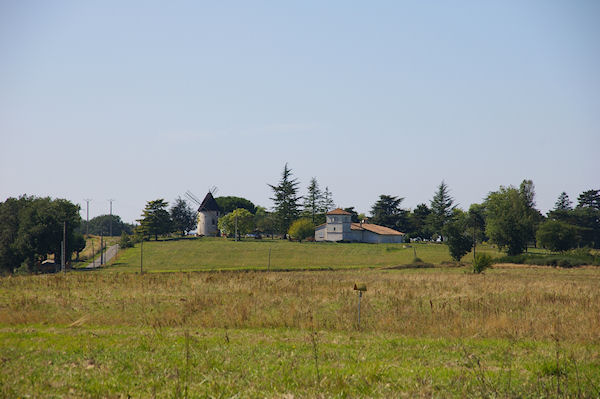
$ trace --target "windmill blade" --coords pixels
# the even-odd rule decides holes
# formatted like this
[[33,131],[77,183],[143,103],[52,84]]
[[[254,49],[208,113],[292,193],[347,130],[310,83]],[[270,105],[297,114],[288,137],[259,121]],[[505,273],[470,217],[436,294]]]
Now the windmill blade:
[[200,206],[202,202],[189,190],[187,190],[185,194],[188,199],[195,203],[199,206]]
[[217,186],[212,186],[209,190],[210,194],[211,193],[214,197],[218,191],[219,190]]

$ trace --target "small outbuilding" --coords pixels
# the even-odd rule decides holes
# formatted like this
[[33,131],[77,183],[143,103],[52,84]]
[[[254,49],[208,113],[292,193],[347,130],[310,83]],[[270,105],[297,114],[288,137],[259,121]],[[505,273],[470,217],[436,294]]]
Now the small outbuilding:
[[326,214],[326,223],[315,227],[315,241],[332,241],[334,242],[341,241],[371,243],[400,243],[404,242],[404,233],[395,230],[390,228],[374,224],[361,222],[356,224],[351,221],[351,213],[345,211],[340,208],[331,211]]

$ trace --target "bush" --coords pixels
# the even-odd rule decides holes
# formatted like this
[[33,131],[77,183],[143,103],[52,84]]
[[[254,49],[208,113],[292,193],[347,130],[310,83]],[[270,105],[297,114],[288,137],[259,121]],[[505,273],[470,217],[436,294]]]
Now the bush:
[[123,231],[120,238],[119,244],[120,248],[124,249],[125,248],[133,247],[133,242],[130,236],[124,231]]
[[302,218],[297,220],[293,222],[288,231],[289,236],[293,239],[300,241],[309,237],[314,236],[315,232],[315,227],[311,220],[306,218]]
[[491,267],[493,263],[493,259],[489,254],[485,253],[478,253],[475,257],[475,259],[473,263],[473,272],[478,274],[482,273],[485,269],[487,269]]
[[551,254],[547,255],[535,254],[523,254],[515,256],[507,256],[497,259],[497,263],[506,263],[527,264],[545,266],[550,266],[567,268],[585,265],[600,265],[600,257],[593,254],[589,249],[583,248],[579,248],[560,254]]

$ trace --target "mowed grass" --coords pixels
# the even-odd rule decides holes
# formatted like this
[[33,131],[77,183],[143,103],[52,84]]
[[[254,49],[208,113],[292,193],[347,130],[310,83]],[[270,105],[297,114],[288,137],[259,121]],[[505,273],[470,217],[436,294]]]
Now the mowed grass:
[[[62,275],[8,277],[0,280],[0,396],[145,397],[445,397],[598,397],[600,393],[600,269],[591,267],[572,269],[520,267],[492,269],[483,275],[472,275],[459,268],[384,270],[356,269],[349,270],[277,272],[239,271],[134,274],[130,273],[74,272]],[[354,282],[366,282],[368,289],[362,299],[361,326],[357,325],[357,294],[352,289]]]
[[[143,246],[143,263],[144,271],[178,271],[234,269],[268,269],[274,270],[291,269],[311,269],[377,267],[394,266],[410,263],[416,255],[425,262],[435,264],[451,260],[447,246],[440,244],[383,244],[291,242],[284,240],[253,240],[236,242],[222,238],[203,238],[145,242]],[[135,248],[126,249],[108,270],[113,271],[140,271],[140,244],[136,244]],[[500,254],[488,247],[483,248],[495,256]]]

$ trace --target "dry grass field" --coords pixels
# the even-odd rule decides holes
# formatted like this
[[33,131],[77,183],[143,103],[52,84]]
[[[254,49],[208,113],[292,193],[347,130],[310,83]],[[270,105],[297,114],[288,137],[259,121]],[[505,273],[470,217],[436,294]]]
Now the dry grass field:
[[[600,395],[600,268],[559,269],[544,267],[496,268],[481,275],[472,275],[462,268],[350,270],[278,272],[238,271],[139,274],[129,273],[76,272],[63,275],[8,277],[0,279],[0,396],[93,396],[226,397],[387,397],[391,396],[452,397],[590,397]],[[357,326],[357,298],[353,283],[365,282],[368,289],[362,300],[361,326]]]

